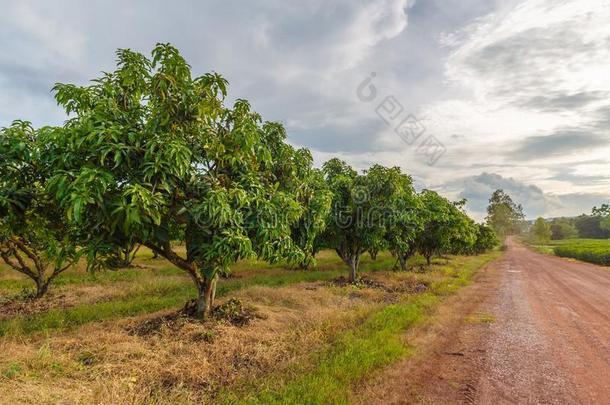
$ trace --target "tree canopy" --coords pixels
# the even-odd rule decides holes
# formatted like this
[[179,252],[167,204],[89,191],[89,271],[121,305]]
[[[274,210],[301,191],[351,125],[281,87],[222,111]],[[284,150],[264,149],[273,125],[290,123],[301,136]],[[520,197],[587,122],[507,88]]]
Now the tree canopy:
[[401,270],[407,270],[407,260],[417,252],[417,237],[423,229],[423,225],[424,215],[422,215],[423,206],[414,189],[412,183],[412,178],[408,175],[402,174],[398,168],[394,168],[390,173],[394,178],[394,182],[396,189],[394,197],[390,202],[391,212],[391,216],[386,229],[385,240],[385,244],[391,253],[396,259]]
[[610,238],[610,229],[605,229],[603,225],[604,217],[597,215],[588,215],[582,214],[574,219],[574,224],[578,231],[579,238],[603,239]]
[[301,267],[306,269],[315,264],[315,255],[322,248],[321,235],[326,227],[327,220],[331,210],[332,194],[326,182],[322,171],[312,167],[313,160],[308,149],[300,149],[293,155],[295,160],[293,165],[296,169],[296,181],[291,188],[297,201],[302,205],[304,211],[299,220],[292,225],[292,237],[295,244],[300,248],[304,255]]
[[75,242],[75,229],[63,221],[60,209],[44,186],[51,173],[46,156],[49,145],[41,141],[46,133],[53,132],[57,129],[48,127],[35,130],[29,122],[15,121],[11,126],[0,130],[0,208],[0,258],[11,268],[23,274],[34,281],[36,288],[34,296],[39,297],[45,294],[54,279],[78,260],[80,252]]
[[550,222],[551,232],[551,239],[556,240],[575,238],[578,236],[578,231],[575,226],[573,220],[568,218],[555,218]]
[[521,227],[524,216],[521,204],[516,204],[508,194],[501,189],[497,189],[492,195],[489,200],[489,204],[487,208],[487,213],[486,222],[496,233],[500,239],[504,239],[505,236],[521,232]]
[[423,190],[419,197],[423,206],[422,214],[423,220],[423,226],[417,238],[417,243],[418,251],[425,257],[428,264],[430,263],[432,256],[451,252],[453,249],[458,250],[462,250],[474,244],[476,236],[475,224],[462,210],[465,201],[452,202],[431,190]]
[[[376,164],[360,175],[343,161],[334,158],[324,164],[323,169],[328,184],[333,194],[331,212],[324,235],[324,245],[335,250],[340,257],[350,267],[349,280],[355,281],[361,255],[367,251],[377,251],[388,246],[388,232],[395,224],[407,219],[399,217],[397,204],[403,204],[406,208],[410,203],[410,178],[402,176],[399,168],[387,168]],[[399,215],[410,216],[405,210]]]
[[472,248],[472,252],[476,254],[480,254],[497,246],[499,242],[492,228],[486,225],[482,224],[477,224],[476,240]]
[[551,239],[552,233],[550,224],[542,217],[538,217],[530,230],[531,236],[537,243],[542,244],[547,242]]
[[592,215],[600,218],[600,228],[610,234],[610,204],[603,204],[599,207],[594,207],[592,210]]
[[[129,239],[145,245],[189,274],[199,291],[197,314],[203,316],[209,312],[213,303],[218,275],[227,272],[237,260],[256,256],[269,262],[284,259],[300,262],[304,255],[291,239],[291,228],[301,217],[304,210],[290,190],[294,171],[290,165],[306,164],[293,157],[294,151],[285,144],[285,134],[279,123],[264,123],[245,100],[238,99],[232,107],[226,107],[227,81],[215,72],[192,78],[190,67],[175,48],[166,44],[160,44],[152,51],[152,60],[129,50],[118,50],[117,69],[95,80],[88,87],[62,83],[55,86],[56,99],[71,117],[61,129],[50,134],[50,141],[59,148],[53,154],[57,171],[49,182],[49,187],[61,203],[69,220],[85,231],[82,240],[90,250],[89,259],[97,258]],[[171,240],[176,235],[186,243],[186,254],[182,255],[172,247]]]

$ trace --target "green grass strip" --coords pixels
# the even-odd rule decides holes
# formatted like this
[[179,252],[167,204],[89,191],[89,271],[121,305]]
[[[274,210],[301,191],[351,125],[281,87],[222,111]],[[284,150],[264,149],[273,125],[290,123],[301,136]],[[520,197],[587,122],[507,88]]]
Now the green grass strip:
[[459,258],[438,270],[445,276],[432,285],[429,291],[421,295],[413,296],[402,302],[384,307],[371,315],[360,325],[338,337],[332,344],[320,353],[314,354],[310,360],[310,366],[284,376],[273,374],[266,379],[248,384],[250,392],[228,389],[220,394],[219,402],[232,403],[271,404],[349,404],[353,386],[375,371],[409,355],[412,350],[402,342],[402,334],[409,328],[427,318],[433,309],[444,297],[453,293],[461,287],[469,283],[472,276],[484,265],[499,256],[500,252],[494,252],[489,254],[467,258]]

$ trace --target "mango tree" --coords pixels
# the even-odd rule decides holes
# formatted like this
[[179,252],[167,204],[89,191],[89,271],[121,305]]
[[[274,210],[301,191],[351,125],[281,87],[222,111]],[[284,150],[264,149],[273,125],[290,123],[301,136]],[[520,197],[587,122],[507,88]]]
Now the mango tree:
[[474,243],[475,233],[474,224],[461,209],[463,205],[463,201],[453,203],[432,190],[423,190],[419,196],[422,206],[420,211],[423,222],[423,226],[417,236],[416,243],[419,251],[426,259],[427,264],[430,265],[432,256],[441,254],[451,252],[452,248],[458,246],[462,248],[462,244],[466,245]]
[[499,244],[498,238],[496,237],[495,233],[492,228],[484,224],[477,224],[476,240],[473,246],[472,250],[474,254],[479,254],[483,253],[488,250],[492,249]]
[[315,255],[320,248],[320,235],[326,226],[326,221],[329,214],[332,197],[329,189],[320,170],[313,167],[313,158],[310,151],[305,148],[296,149],[282,141],[287,137],[282,125],[275,123],[265,123],[264,142],[271,146],[272,170],[281,190],[294,196],[303,209],[302,214],[298,221],[293,223],[291,227],[291,236],[294,242],[305,255],[299,267],[306,269],[315,263]]
[[423,223],[421,213],[422,207],[418,197],[413,188],[411,177],[401,173],[399,168],[394,168],[388,172],[388,177],[392,178],[396,188],[393,199],[390,201],[391,207],[391,219],[388,223],[387,231],[385,237],[387,245],[391,253],[396,259],[396,266],[400,266],[403,271],[407,270],[407,265],[409,258],[413,256],[417,250],[416,239],[419,232],[421,232]]
[[0,258],[10,268],[21,273],[34,281],[36,288],[34,298],[40,298],[45,294],[53,280],[77,261],[80,253],[74,242],[74,230],[62,220],[60,208],[46,191],[44,185],[50,173],[44,159],[48,146],[41,142],[41,134],[54,131],[53,127],[36,130],[27,122],[15,121],[11,127],[0,129]]
[[460,254],[471,254],[477,239],[478,227],[476,223],[467,215],[464,209],[467,200],[463,199],[451,203],[455,209],[451,211],[453,220],[450,225],[450,230],[452,234],[449,244],[449,248],[443,253]]
[[[321,234],[325,230],[331,209],[332,196],[324,179],[322,172],[318,169],[312,168],[310,164],[303,164],[297,166],[306,168],[305,172],[298,176],[301,180],[299,186],[295,190],[296,199],[301,203],[304,208],[303,216],[292,227],[292,237],[297,246],[301,249],[304,254],[304,258],[301,264],[301,268],[306,269],[315,264],[315,256],[322,247],[321,241]],[[312,161],[309,153],[308,161]]]
[[324,242],[326,246],[335,250],[339,256],[350,269],[349,280],[355,283],[361,255],[369,249],[373,249],[384,243],[384,237],[387,230],[389,213],[391,209],[390,202],[394,189],[393,184],[380,180],[387,169],[380,166],[374,166],[363,174],[359,174],[343,161],[335,158],[323,164],[323,170],[328,184],[333,193],[333,199],[331,213],[324,235]]
[[[213,306],[218,276],[227,272],[238,259],[256,257],[271,261],[284,259],[300,261],[304,256],[291,240],[291,227],[302,215],[302,207],[281,183],[291,179],[289,172],[278,178],[273,159],[273,151],[284,146],[284,135],[276,133],[277,125],[265,125],[246,100],[238,99],[232,108],[225,106],[227,81],[215,72],[192,78],[190,67],[174,47],[160,43],[153,51],[151,59],[130,50],[119,50],[117,69],[100,77],[87,86],[60,84],[55,86],[56,98],[70,116],[61,131],[53,134],[53,143],[60,145],[54,161],[56,174],[48,184],[65,210],[66,218],[83,232],[83,243],[102,253],[126,235],[149,248],[188,274],[197,288],[198,294],[195,316],[206,317]],[[171,242],[176,239],[183,240],[187,251],[183,254]]]

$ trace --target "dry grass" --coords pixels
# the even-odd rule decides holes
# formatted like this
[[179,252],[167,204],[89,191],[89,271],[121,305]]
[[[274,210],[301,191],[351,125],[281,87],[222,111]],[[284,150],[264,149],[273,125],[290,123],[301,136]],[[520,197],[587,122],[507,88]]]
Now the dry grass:
[[[390,304],[425,290],[449,276],[440,269],[425,273],[397,273],[377,270],[389,267],[387,258],[364,264],[368,270],[361,285],[353,286],[331,281],[305,282],[272,287],[245,284],[230,295],[255,308],[258,317],[241,328],[222,321],[195,322],[174,316],[177,308],[138,316],[87,323],[69,330],[8,336],[0,338],[0,403],[111,403],[115,404],[152,403],[213,403],[217,395],[230,391],[237,392],[252,384],[280,375],[292,375],[315,365],[312,361],[312,353],[323,353],[344,332],[350,331]],[[164,270],[160,281],[160,275],[146,270],[136,278],[102,280],[99,284],[69,279],[55,293],[69,293],[65,302],[86,303],[143,293],[168,280],[183,280],[181,273]],[[239,263],[234,273],[237,280],[260,277],[262,263]],[[343,267],[332,253],[322,252],[319,267],[330,272]],[[134,333],[138,326],[148,321],[154,324],[161,318],[170,320],[151,333]],[[295,274],[279,266],[267,266],[263,272],[274,278]]]
[[[211,399],[219,389],[230,386],[243,379],[253,379],[297,362],[314,348],[327,342],[340,331],[347,328],[377,306],[379,292],[362,288],[360,297],[348,294],[342,288],[328,287],[322,283],[309,283],[280,288],[250,287],[234,295],[246,302],[254,304],[261,319],[241,328],[220,322],[185,322],[176,326],[162,329],[159,334],[140,336],[129,333],[129,326],[150,319],[150,315],[108,323],[89,325],[71,332],[40,339],[6,339],[1,343],[0,364],[0,391],[7,393],[3,400],[9,402],[53,403],[62,400],[78,403],[135,403],[160,401],[165,402],[187,402]],[[168,314],[167,310],[152,316]],[[14,373],[7,372],[13,367]]]
[[[88,323],[148,313],[180,306],[195,295],[192,283],[185,273],[169,265],[163,260],[153,260],[147,249],[141,249],[135,262],[136,267],[114,271],[104,271],[93,274],[87,274],[83,262],[59,276],[47,295],[40,300],[26,301],[20,289],[31,287],[32,282],[24,277],[14,278],[17,272],[0,271],[0,336],[39,333],[47,333],[78,327]],[[272,265],[258,261],[241,261],[234,266],[229,278],[219,281],[218,295],[222,296],[230,292],[253,285],[282,286],[306,281],[329,280],[345,272],[345,267],[333,252],[325,251],[319,254],[318,266],[315,270],[303,271],[290,269],[281,264]],[[386,269],[391,266],[391,258],[386,254],[381,254],[379,259],[374,262],[365,258],[362,264],[363,271],[373,272],[379,269]]]

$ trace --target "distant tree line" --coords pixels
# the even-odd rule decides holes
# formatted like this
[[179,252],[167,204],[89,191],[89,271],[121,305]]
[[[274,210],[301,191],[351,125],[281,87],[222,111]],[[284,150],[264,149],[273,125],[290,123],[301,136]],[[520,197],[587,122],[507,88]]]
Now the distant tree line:
[[593,207],[590,215],[585,214],[575,217],[564,217],[547,220],[540,217],[535,222],[530,230],[532,237],[540,242],[551,240],[559,240],[576,238],[591,239],[606,239],[610,238],[610,205],[603,204],[599,207]]
[[501,240],[510,235],[519,234],[528,229],[530,240],[542,243],[551,240],[557,240],[574,238],[597,239],[610,239],[610,204],[603,204],[598,207],[594,207],[589,215],[585,214],[575,217],[564,217],[547,220],[541,217],[537,218],[531,226],[527,226],[522,206],[514,202],[510,196],[500,188],[491,195],[487,209],[486,223]]

